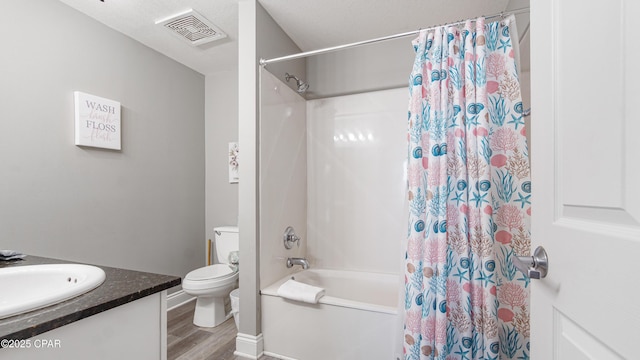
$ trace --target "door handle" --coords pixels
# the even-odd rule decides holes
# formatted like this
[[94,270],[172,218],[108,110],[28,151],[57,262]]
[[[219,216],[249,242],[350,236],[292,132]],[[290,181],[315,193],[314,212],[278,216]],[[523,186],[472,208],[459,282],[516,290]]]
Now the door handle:
[[545,250],[542,246],[538,246],[534,251],[533,256],[518,256],[513,259],[514,264],[521,272],[527,276],[532,279],[541,279],[547,276],[549,263],[547,254]]

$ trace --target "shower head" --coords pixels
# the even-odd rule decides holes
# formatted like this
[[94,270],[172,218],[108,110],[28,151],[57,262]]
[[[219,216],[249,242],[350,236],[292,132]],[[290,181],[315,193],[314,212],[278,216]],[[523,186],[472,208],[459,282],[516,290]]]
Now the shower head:
[[299,80],[297,84],[298,86],[298,93],[304,93],[308,90],[309,86],[309,84],[300,81]]
[[285,76],[286,81],[289,82],[290,79],[294,79],[296,80],[297,88],[297,92],[301,94],[306,92],[310,85],[302,81],[295,76],[288,73],[286,73]]

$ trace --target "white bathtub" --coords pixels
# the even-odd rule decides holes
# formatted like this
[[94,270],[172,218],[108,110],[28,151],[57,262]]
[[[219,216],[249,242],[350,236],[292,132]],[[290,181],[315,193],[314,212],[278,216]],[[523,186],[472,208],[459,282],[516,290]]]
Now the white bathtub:
[[265,354],[282,359],[312,360],[343,359],[391,360],[397,357],[395,346],[402,326],[398,323],[398,295],[401,288],[400,280],[398,275],[320,269],[311,269],[292,274],[296,281],[325,288],[327,294],[316,304],[309,304],[281,298],[277,294],[278,287],[292,276],[288,276],[261,290],[262,320],[262,328]]

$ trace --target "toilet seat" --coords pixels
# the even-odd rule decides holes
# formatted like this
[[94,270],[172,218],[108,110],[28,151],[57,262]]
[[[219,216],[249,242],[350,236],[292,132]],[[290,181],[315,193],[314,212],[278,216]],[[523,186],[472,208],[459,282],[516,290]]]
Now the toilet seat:
[[212,265],[199,268],[190,272],[186,275],[185,279],[190,280],[198,281],[203,280],[222,279],[237,272],[235,271],[229,266],[225,264],[216,264]]
[[186,275],[182,283],[183,290],[200,290],[213,289],[217,287],[225,287],[233,284],[233,282],[238,278],[238,271],[231,269],[227,264],[216,264],[197,269],[190,272]]

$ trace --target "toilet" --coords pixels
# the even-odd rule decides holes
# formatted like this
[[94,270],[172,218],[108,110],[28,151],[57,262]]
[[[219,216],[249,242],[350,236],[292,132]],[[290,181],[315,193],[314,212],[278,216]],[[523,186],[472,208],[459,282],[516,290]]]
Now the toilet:
[[214,327],[222,323],[232,315],[225,310],[225,301],[233,289],[237,287],[237,282],[239,274],[237,264],[230,264],[229,255],[237,259],[237,253],[231,254],[239,250],[239,241],[238,228],[234,226],[215,227],[215,235],[214,248],[218,263],[193,270],[186,275],[182,283],[182,287],[185,293],[197,297],[193,323],[197,326],[204,327]]

